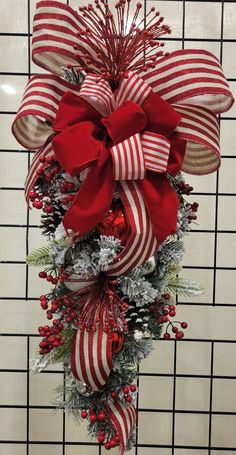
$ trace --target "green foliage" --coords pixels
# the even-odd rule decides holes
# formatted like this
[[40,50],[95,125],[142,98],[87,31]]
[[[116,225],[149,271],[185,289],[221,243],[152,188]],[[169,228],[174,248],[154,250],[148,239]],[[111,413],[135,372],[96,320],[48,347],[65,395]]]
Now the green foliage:
[[54,349],[53,362],[54,363],[59,363],[65,361],[65,359],[70,358],[72,347],[73,331],[67,329],[62,331],[61,334],[62,339],[64,340],[64,344]]
[[49,255],[50,247],[51,246],[45,246],[33,251],[30,255],[27,256],[26,261],[28,265],[33,266],[41,266],[50,265],[52,264],[52,260]]
[[197,281],[193,281],[188,279],[182,278],[176,275],[170,275],[170,277],[167,276],[167,283],[166,287],[167,291],[168,291],[174,294],[178,294],[179,296],[186,297],[195,297],[200,295],[204,293],[204,289],[201,286]]

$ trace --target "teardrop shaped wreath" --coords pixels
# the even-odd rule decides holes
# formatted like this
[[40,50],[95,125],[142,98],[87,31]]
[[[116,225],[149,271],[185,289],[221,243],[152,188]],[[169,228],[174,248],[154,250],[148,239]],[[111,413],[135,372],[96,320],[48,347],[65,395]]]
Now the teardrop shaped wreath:
[[191,174],[203,175],[216,171],[220,164],[218,114],[226,111],[233,105],[233,98],[217,58],[206,50],[183,50],[165,54],[159,38],[171,31],[154,7],[142,18],[142,4],[134,5],[131,0],[120,0],[116,3],[97,0],[76,10],[58,1],[43,0],[38,2],[33,27],[32,55],[34,63],[50,72],[32,77],[27,84],[22,103],[13,124],[13,134],[23,147],[36,151],[26,180],[25,191],[27,203],[42,211],[40,229],[49,239],[49,244],[28,256],[28,264],[42,266],[38,276],[54,286],[48,294],[40,296],[40,304],[51,324],[39,327],[39,355],[32,362],[32,369],[39,372],[50,363],[63,362],[66,376],[65,383],[59,392],[59,406],[66,408],[77,420],[88,419],[88,431],[109,449],[119,445],[121,453],[131,448],[135,440],[136,411],[135,406],[137,364],[151,352],[153,341],[163,336],[167,341],[173,335],[177,339],[183,338],[187,323],[175,321],[176,308],[174,304],[176,294],[198,295],[202,292],[198,283],[179,277],[180,264],[183,254],[183,238],[197,217],[198,204],[184,200],[193,190],[182,178],[181,171]]

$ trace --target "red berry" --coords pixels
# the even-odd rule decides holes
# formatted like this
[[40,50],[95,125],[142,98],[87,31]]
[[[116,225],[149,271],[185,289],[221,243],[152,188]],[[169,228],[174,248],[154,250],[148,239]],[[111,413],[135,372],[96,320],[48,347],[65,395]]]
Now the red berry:
[[105,436],[101,434],[98,436],[98,441],[99,443],[103,443],[105,439]]
[[166,332],[167,333],[164,333],[163,337],[165,340],[169,340],[171,338],[170,334]]
[[131,403],[132,402],[132,398],[131,395],[127,395],[125,399],[126,402]]
[[40,302],[41,307],[43,310],[47,310],[48,309],[48,305],[47,302],[43,301]]
[[182,322],[181,325],[182,328],[185,329],[189,326],[188,325],[187,322]]
[[182,331],[178,331],[178,333],[176,333],[175,338],[178,340],[182,339],[184,337],[184,333]]
[[29,197],[32,201],[33,200],[37,197],[37,193],[33,191],[30,191],[29,193]]
[[113,448],[116,447],[117,443],[115,439],[111,439],[110,441],[110,445],[112,449]]
[[111,448],[110,442],[108,441],[107,441],[104,446],[106,450],[110,450]]
[[176,314],[176,312],[172,310],[169,311],[169,316],[172,317],[174,317]]
[[51,312],[49,311],[47,311],[47,319],[49,319],[49,320],[53,318],[53,316]]
[[179,330],[178,329],[176,326],[173,326],[172,331],[174,333],[178,333]]
[[81,417],[82,419],[86,419],[88,415],[87,412],[87,410],[86,412],[85,410],[81,412]]
[[53,281],[53,277],[50,273],[46,278],[46,279],[48,282],[52,282]]
[[114,391],[112,391],[111,394],[111,396],[113,399],[117,399],[118,396],[118,392]]
[[136,385],[135,384],[131,384],[130,386],[130,390],[131,392],[135,392],[137,389]]
[[120,442],[120,438],[119,435],[116,435],[115,439],[118,444]]
[[42,271],[40,272],[39,272],[38,276],[40,277],[38,278],[43,278],[43,279],[47,277],[47,276],[46,272]]
[[92,423],[96,422],[97,418],[95,414],[91,414],[89,418]]
[[175,305],[170,305],[169,307],[169,311],[175,311]]
[[41,209],[43,207],[43,203],[40,201],[34,201],[32,205],[33,205],[33,207],[37,209]]
[[100,421],[104,421],[106,418],[106,414],[104,413],[106,412],[100,411],[98,415],[98,420]]
[[166,300],[170,300],[171,297],[170,292],[169,294],[168,292],[164,294],[164,299]]
[[129,389],[126,385],[126,387],[123,387],[123,392],[126,396],[129,392]]
[[40,163],[44,163],[46,160],[45,156],[40,156],[39,161]]
[[52,213],[53,211],[53,206],[51,205],[47,205],[44,209],[45,212],[48,213]]

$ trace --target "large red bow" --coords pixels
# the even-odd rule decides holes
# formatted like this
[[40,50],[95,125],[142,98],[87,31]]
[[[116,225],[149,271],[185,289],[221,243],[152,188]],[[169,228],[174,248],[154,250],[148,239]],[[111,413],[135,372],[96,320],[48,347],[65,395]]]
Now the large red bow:
[[[101,220],[109,208],[114,194],[114,177],[112,155],[112,147],[128,138],[132,137],[136,140],[135,135],[145,130],[167,137],[171,143],[169,160],[166,171],[175,176],[179,171],[184,157],[185,142],[177,138],[174,131],[180,121],[180,115],[165,101],[151,90],[141,106],[128,99],[107,117],[104,117],[85,100],[71,92],[66,92],[62,99],[58,109],[54,127],[56,134],[52,141],[55,155],[62,168],[74,176],[92,165],[91,169],[75,199],[65,216],[63,222],[65,227],[71,229],[80,236],[84,235],[96,226]],[[176,231],[178,199],[166,176],[158,170],[155,174],[147,169],[144,178],[137,182],[148,210],[156,238],[161,242],[169,235]],[[137,162],[135,166],[139,169],[141,163]]]

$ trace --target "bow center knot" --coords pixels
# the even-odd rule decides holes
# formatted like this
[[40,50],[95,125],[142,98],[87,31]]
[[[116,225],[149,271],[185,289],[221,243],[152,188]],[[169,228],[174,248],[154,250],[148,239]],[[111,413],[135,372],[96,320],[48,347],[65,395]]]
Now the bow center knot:
[[140,106],[132,101],[127,100],[107,117],[105,117],[101,120],[108,133],[113,145],[115,145],[136,134],[144,130],[147,124],[147,119],[145,113]]

